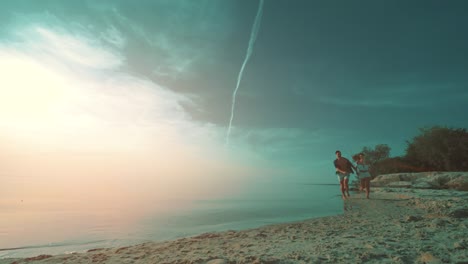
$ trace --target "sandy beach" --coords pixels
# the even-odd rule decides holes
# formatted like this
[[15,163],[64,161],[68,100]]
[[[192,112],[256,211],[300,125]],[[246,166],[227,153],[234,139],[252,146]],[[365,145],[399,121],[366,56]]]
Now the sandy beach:
[[273,225],[247,230],[210,233],[166,242],[153,242],[127,247],[117,248],[95,249],[82,253],[76,253],[52,256],[46,255],[20,259],[1,259],[0,263],[164,263],[206,263],[210,264],[233,263],[468,263],[468,191],[425,189],[378,187],[372,189],[371,199],[365,199],[364,193],[353,193],[351,198],[343,202],[343,214],[334,216],[312,219],[298,222]]

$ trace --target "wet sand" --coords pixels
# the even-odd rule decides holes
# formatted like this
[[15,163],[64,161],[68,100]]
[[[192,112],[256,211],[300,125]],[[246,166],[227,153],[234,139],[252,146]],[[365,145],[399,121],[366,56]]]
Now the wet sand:
[[364,193],[353,193],[351,198],[343,202],[343,215],[312,219],[299,222],[272,225],[249,230],[208,233],[197,236],[162,242],[152,242],[123,248],[94,249],[86,252],[52,256],[42,255],[36,257],[19,259],[0,259],[0,263],[207,263],[212,264],[219,263],[468,263],[468,192],[447,190],[436,190],[373,188],[370,199],[365,199]]

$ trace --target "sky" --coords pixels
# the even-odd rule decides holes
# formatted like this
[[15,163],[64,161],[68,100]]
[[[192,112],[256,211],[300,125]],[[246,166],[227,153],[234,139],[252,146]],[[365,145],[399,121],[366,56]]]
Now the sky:
[[246,0],[197,0],[111,1],[3,0],[0,5],[0,160],[3,180],[23,178],[28,180],[8,187],[10,193],[38,193],[51,198],[84,187],[96,196],[103,189],[120,197],[148,196],[165,197],[218,197],[241,190],[247,185],[265,181],[292,181],[310,183],[335,183],[333,163],[335,150],[340,149],[345,157],[377,144],[389,144],[392,156],[403,155],[407,142],[419,133],[419,128],[437,125],[467,129],[468,65],[467,2],[454,0],[447,2],[427,0],[405,1],[364,0],[356,1],[264,0],[263,11],[250,58],[246,63],[238,89],[228,145],[226,141],[234,91],[247,51],[260,1]]

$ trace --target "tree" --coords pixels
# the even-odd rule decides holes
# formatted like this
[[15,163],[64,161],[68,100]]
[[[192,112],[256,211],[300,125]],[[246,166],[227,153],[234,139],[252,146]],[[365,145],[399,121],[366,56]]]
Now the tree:
[[356,162],[357,157],[361,154],[363,154],[368,164],[372,166],[373,165],[377,162],[387,158],[389,157],[391,148],[386,144],[378,144],[380,145],[376,145],[374,149],[367,147],[363,147],[362,151],[359,153],[353,155],[352,157]]
[[385,144],[376,145],[374,149],[365,146],[362,151],[351,157],[356,161],[360,153],[366,155],[366,160],[371,167],[371,173],[373,177],[382,174],[405,172],[444,171],[468,171],[468,133],[466,129],[458,128],[450,128],[438,126],[434,126],[429,128],[420,128],[421,134],[414,137],[411,141],[407,141],[406,154],[401,157],[389,157],[390,151],[390,147]]
[[353,155],[352,158],[355,161],[357,161],[360,154],[364,154],[366,162],[368,163],[371,169],[370,171],[372,176],[373,177],[378,176],[376,175],[383,174],[378,169],[382,167],[376,166],[376,165],[384,160],[388,159],[390,155],[390,152],[391,148],[386,144],[379,144],[374,147],[374,149],[367,147],[363,147],[362,151]]
[[416,166],[414,166],[403,157],[393,157],[389,158],[383,159],[375,163],[372,168],[373,171],[375,176],[383,174],[397,173],[406,172],[420,172],[425,171],[421,168]]
[[464,129],[458,128],[458,129],[436,126],[429,128],[420,128],[421,134],[413,138],[413,140],[407,142],[408,146],[407,146],[405,159],[422,170],[447,171],[468,171],[468,132]]

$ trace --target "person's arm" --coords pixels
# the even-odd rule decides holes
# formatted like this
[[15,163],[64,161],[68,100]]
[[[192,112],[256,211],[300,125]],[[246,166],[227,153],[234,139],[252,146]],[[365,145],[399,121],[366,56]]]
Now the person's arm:
[[341,173],[343,174],[347,173],[346,172],[338,168],[336,168],[336,171]]
[[357,165],[355,166],[350,162],[352,168],[357,172],[358,172]]
[[351,171],[349,172],[354,173],[354,171],[357,171],[356,167],[347,159],[348,165]]

